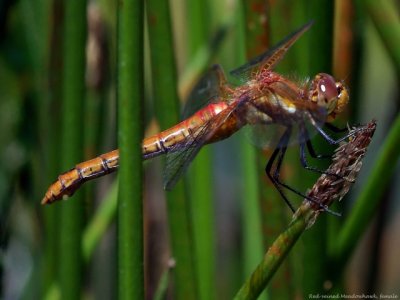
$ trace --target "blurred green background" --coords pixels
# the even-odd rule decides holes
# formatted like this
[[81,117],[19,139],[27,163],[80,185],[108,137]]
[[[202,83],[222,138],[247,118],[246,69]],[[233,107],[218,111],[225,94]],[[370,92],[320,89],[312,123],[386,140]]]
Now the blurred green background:
[[[399,1],[316,0],[310,1],[171,0],[168,4],[147,0],[143,42],[136,45],[144,48],[144,113],[145,135],[151,135],[175,123],[178,112],[177,98],[183,104],[195,82],[214,63],[220,63],[227,72],[244,63],[310,20],[315,20],[313,27],[293,47],[276,70],[299,81],[323,71],[345,81],[350,90],[351,102],[347,111],[335,124],[341,126],[377,120],[378,128],[359,177],[351,192],[333,209],[342,213],[340,218],[325,213],[302,237],[262,295],[263,299],[304,299],[310,294],[400,294],[400,262],[397,257],[400,240],[400,219],[398,169],[399,148],[382,153],[382,148],[399,115],[400,36]],[[63,275],[60,269],[62,220],[61,213],[65,202],[41,207],[40,202],[48,186],[62,173],[69,142],[64,135],[65,89],[71,88],[65,78],[66,60],[65,29],[80,16],[65,15],[66,0],[2,0],[0,5],[0,295],[5,299],[57,299],[65,293],[59,283]],[[147,299],[229,299],[233,297],[271,243],[290,221],[291,212],[267,180],[264,170],[270,151],[254,148],[240,132],[228,140],[205,147],[194,161],[178,192],[165,193],[162,188],[163,158],[144,163],[144,213],[145,293]],[[117,147],[117,104],[116,100],[117,56],[117,1],[95,0],[87,2],[86,35],[86,63],[81,116],[82,127],[75,128],[83,140],[80,156],[87,160]],[[70,200],[83,202],[82,242],[74,245],[82,254],[79,291],[84,299],[109,299],[115,297],[117,288],[116,227],[116,175],[110,175],[84,185]],[[318,176],[300,168],[297,147],[291,147],[283,167],[284,180],[305,193]],[[353,228],[346,223],[361,195],[372,198],[357,210],[360,221],[353,226],[357,235],[344,242],[342,227]],[[320,153],[332,152],[333,148],[317,137],[315,142]],[[173,201],[186,203],[180,219]],[[371,182],[373,170],[379,170],[380,182]],[[301,201],[296,195],[288,194],[296,207]],[[168,58],[167,45],[173,50]],[[362,195],[369,188],[375,192]],[[310,160],[313,165],[326,166]]]

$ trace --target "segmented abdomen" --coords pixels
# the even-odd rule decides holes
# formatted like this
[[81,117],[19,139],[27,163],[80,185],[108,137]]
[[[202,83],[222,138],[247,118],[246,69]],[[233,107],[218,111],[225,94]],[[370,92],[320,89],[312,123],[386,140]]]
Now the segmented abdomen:
[[[49,204],[61,199],[71,196],[84,182],[113,172],[119,168],[119,150],[114,150],[90,160],[81,163],[77,165],[72,169],[58,176],[58,178],[48,189],[41,203],[44,204]],[[196,113],[191,117],[176,125],[156,135],[144,139],[142,148],[143,150],[143,159],[148,159],[168,152],[180,144],[184,144],[187,138],[201,126],[211,119],[217,114],[227,107],[226,103],[223,102],[215,104],[211,104]]]

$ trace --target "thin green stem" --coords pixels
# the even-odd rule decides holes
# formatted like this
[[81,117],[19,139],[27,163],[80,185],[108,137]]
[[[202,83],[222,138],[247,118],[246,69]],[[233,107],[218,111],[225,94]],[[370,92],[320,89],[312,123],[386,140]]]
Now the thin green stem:
[[[305,1],[296,1],[292,3],[285,1],[274,2],[270,1],[269,18],[269,26],[270,42],[271,46],[278,42],[292,31],[310,21],[306,16],[307,11]],[[299,268],[299,261],[303,261],[303,253],[301,248],[291,252],[291,256],[281,267],[279,271],[274,278],[273,283],[274,288],[269,289],[269,296],[273,299],[290,299],[295,297],[299,290],[302,290],[302,281],[304,277],[299,275],[303,270],[303,264]],[[310,52],[308,47],[311,33],[307,31],[294,45],[276,67],[275,71],[285,76],[289,76],[295,74],[301,78],[304,76],[309,76],[309,68]],[[282,169],[282,178],[284,182],[302,191],[311,186],[315,175],[302,168],[299,159],[299,152],[297,147],[290,147],[285,155],[284,162]],[[267,242],[266,246],[271,244],[276,235],[280,232],[287,222],[287,212],[290,211],[274,187],[273,192],[276,196],[270,200],[272,207],[272,214],[266,214],[264,223],[269,232],[276,233],[264,238]],[[287,190],[286,194],[289,200],[296,205],[296,196]],[[288,26],[281,26],[283,21]],[[290,277],[286,274],[294,274]],[[277,145],[270,145],[274,147]]]
[[254,271],[252,275],[248,278],[234,298],[236,300],[247,299],[245,300],[256,299],[266,286],[288,254],[293,246],[307,227],[308,222],[312,216],[312,210],[308,207],[303,213],[298,215],[284,232],[280,234],[273,244],[271,246],[261,262]]
[[142,191],[142,155],[143,123],[143,87],[144,83],[143,74],[143,29],[144,1],[126,0],[118,2],[118,8],[117,75],[118,80],[117,91],[118,113],[118,141],[120,152],[119,188],[118,203],[118,291],[119,299],[144,299],[144,264],[143,241],[143,214]]
[[[210,300],[215,298],[215,255],[214,251],[215,247],[214,226],[213,195],[211,153],[211,148],[207,147],[201,150],[192,164],[188,174],[190,189],[189,199],[191,203],[191,215],[193,222],[193,233],[195,250],[194,255],[194,260],[196,264],[196,275],[197,287],[199,294],[199,299],[204,300]],[[210,23],[204,24],[205,17],[211,13],[208,10],[208,1],[202,0],[191,1],[191,5],[187,6],[187,11],[191,22],[187,32],[188,40],[189,56],[191,57],[208,42],[209,31]]]
[[161,300],[166,298],[166,296],[168,288],[169,280],[171,269],[168,267],[162,274],[155,292],[153,300]]
[[[180,110],[177,92],[177,79],[170,18],[169,7],[167,1],[159,1],[151,0],[147,2],[147,13],[149,33],[153,89],[157,118],[162,129],[168,128],[176,124],[179,120],[179,114]],[[189,204],[182,180],[174,187],[172,191],[167,193],[168,216],[170,231],[172,254],[177,263],[171,274],[174,282],[174,298],[179,299],[194,299],[197,297],[195,277],[196,272],[193,257],[193,251],[194,247],[193,243]]]
[[110,188],[108,192],[102,201],[95,214],[86,227],[83,233],[82,242],[82,255],[85,263],[88,263],[96,247],[110,225],[114,219],[117,211],[117,202],[118,188],[117,181],[115,181]]
[[[255,146],[249,144],[248,141],[241,141],[240,148],[243,165],[243,185],[244,189],[242,195],[242,201],[241,201],[243,216],[243,271],[243,275],[247,277],[255,267],[262,256],[263,252],[263,245],[262,230],[261,215],[262,211],[259,206],[259,189],[258,170],[256,166],[257,158],[257,152],[254,147]],[[238,49],[238,64],[246,62],[246,51],[248,51],[252,44],[246,34],[245,26],[247,17],[243,12],[243,8],[237,11],[239,15],[238,17],[240,24],[238,24],[238,30],[239,34],[238,39],[239,44],[246,46]]]
[[[50,31],[49,46],[48,77],[48,89],[49,93],[48,101],[45,102],[43,114],[40,119],[44,120],[41,128],[45,128],[46,145],[45,154],[46,159],[45,163],[46,169],[46,182],[51,182],[61,167],[59,162],[60,156],[60,107],[62,96],[62,67],[63,49],[62,45],[63,31],[63,16],[63,1],[56,0],[51,3],[50,16],[53,26]],[[46,243],[44,244],[42,292],[46,291],[57,276],[58,255],[57,252],[59,241],[59,222],[61,206],[53,206],[45,209],[44,211]],[[53,125],[48,126],[49,122]]]
[[[309,60],[309,76],[314,76],[318,73],[325,72],[331,75],[333,54],[333,20],[334,2],[329,0],[313,0],[307,2],[308,6],[309,19],[314,20],[314,26],[310,29],[309,38],[309,46],[308,50],[312,55],[312,59]],[[304,262],[303,285],[302,292],[306,295],[320,291],[323,286],[323,282],[327,275],[327,259],[326,255],[327,251],[327,229],[328,227],[327,218],[320,218],[318,225],[310,229],[310,234],[305,235],[302,239],[304,246],[303,256],[302,261]],[[327,142],[321,139],[314,139],[313,144],[319,153],[329,153]],[[323,162],[318,162],[313,159],[313,166],[324,170]],[[318,51],[313,50],[318,49]]]
[[[68,169],[83,159],[83,139],[82,132],[84,116],[83,115],[83,101],[85,97],[85,82],[84,78],[85,70],[86,17],[86,1],[73,0],[65,3],[64,65],[63,84],[63,99],[62,142],[64,152],[62,162],[62,167]],[[78,193],[73,200],[64,203],[61,211],[60,248],[60,272],[61,294],[66,299],[76,299],[80,298],[82,279],[81,238],[82,234],[83,214],[83,209],[82,194]]]
[[[89,222],[83,232],[81,247],[83,263],[88,264],[96,248],[112,222],[115,218],[117,211],[118,182],[119,181],[115,181],[105,196],[95,214]],[[53,300],[60,299],[60,292],[58,282],[54,280],[47,286],[47,290],[43,299]]]
[[[265,212],[261,206],[266,203],[264,198],[259,197],[268,194],[269,186],[259,184],[263,182],[257,178],[259,174],[265,174],[261,169],[262,163],[258,169],[257,163],[264,158],[246,141],[242,141],[240,149],[243,163],[243,197],[242,201],[243,209],[243,238],[244,242],[243,249],[243,277],[247,278],[262,256],[263,252],[263,234],[265,227]],[[240,61],[244,63],[245,61],[259,54],[267,49],[268,34],[266,24],[261,21],[267,19],[267,5],[266,1],[252,0],[254,1],[242,1],[239,18],[241,22],[241,29],[239,32],[240,44],[244,45],[239,54]],[[254,24],[251,27],[246,24]],[[257,10],[252,8],[258,7]]]

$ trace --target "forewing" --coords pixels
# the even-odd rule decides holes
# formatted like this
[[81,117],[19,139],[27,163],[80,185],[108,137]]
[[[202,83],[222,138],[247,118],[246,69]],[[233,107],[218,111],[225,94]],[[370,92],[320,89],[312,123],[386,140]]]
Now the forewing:
[[250,78],[252,74],[264,69],[270,70],[274,68],[277,63],[282,59],[288,50],[299,38],[299,37],[311,27],[314,21],[310,21],[294,32],[285,38],[276,45],[260,55],[254,58],[249,62],[234,70],[230,72],[233,76],[246,80]]
[[194,87],[190,93],[188,97],[185,105],[183,111],[182,117],[185,119],[191,116],[196,112],[207,105],[212,102],[216,102],[224,96],[224,92],[223,90],[226,83],[226,79],[221,66],[219,65],[214,65],[204,74]]
[[200,150],[203,145],[210,139],[231,115],[237,107],[237,103],[231,103],[228,107],[195,131],[192,135],[186,138],[185,144],[179,144],[173,147],[167,155],[166,161],[166,165],[164,173],[164,189],[169,190],[173,188],[178,180],[186,170],[191,162]]

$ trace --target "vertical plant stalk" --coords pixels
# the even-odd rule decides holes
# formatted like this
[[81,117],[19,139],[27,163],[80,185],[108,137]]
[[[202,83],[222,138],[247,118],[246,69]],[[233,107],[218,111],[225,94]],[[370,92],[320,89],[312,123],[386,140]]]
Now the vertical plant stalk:
[[[49,98],[44,107],[41,119],[43,123],[41,127],[46,135],[46,143],[45,156],[47,160],[44,164],[48,166],[46,169],[46,182],[51,182],[54,178],[60,168],[60,135],[61,117],[60,108],[62,96],[62,67],[63,49],[62,45],[63,31],[63,14],[64,10],[63,1],[59,0],[53,0],[50,5],[50,24],[52,24],[49,37],[49,57],[47,74],[48,78],[48,84]],[[61,207],[52,206],[44,210],[45,233],[46,239],[44,247],[43,256],[42,287],[42,296],[47,291],[58,274],[58,255],[57,251],[59,243],[60,232],[59,222]],[[50,120],[46,117],[49,116]],[[52,124],[52,126],[47,125]]]
[[[200,300],[205,300],[214,299],[216,295],[215,282],[215,240],[213,227],[215,227],[213,203],[212,165],[211,147],[204,147],[199,153],[193,162],[188,173],[189,188],[189,199],[190,199],[194,249],[194,259],[196,271],[196,280],[197,288]],[[209,29],[211,24],[203,22],[211,12],[208,9],[209,1],[205,0],[196,0],[191,2],[186,8],[189,17],[191,21],[187,30],[189,57],[194,57],[197,52],[208,44]]]
[[[149,0],[147,3],[147,14],[148,22],[152,73],[155,104],[157,118],[162,129],[168,128],[178,123],[180,111],[178,95],[177,94],[177,79],[170,18],[168,1],[161,1]],[[195,271],[193,257],[193,239],[191,230],[189,202],[188,203],[184,184],[181,180],[172,191],[167,192],[168,218],[169,223],[172,254],[177,263],[171,273],[174,283],[174,299],[195,299],[197,294],[195,286]]]
[[[246,141],[243,141],[240,149],[242,156],[244,176],[243,177],[244,187],[242,200],[243,210],[243,227],[242,231],[244,244],[243,247],[244,251],[243,264],[244,276],[248,276],[254,267],[262,256],[263,247],[262,226],[261,214],[263,213],[260,207],[260,190],[258,176],[259,170],[256,166],[258,155],[254,147]],[[256,1],[241,1],[240,17],[242,29],[239,42],[245,46],[240,52],[240,60],[244,62],[266,50],[267,46],[267,28],[265,23],[267,11],[267,6],[266,1],[254,0]]]
[[[270,44],[274,45],[291,32],[310,21],[306,16],[307,12],[305,0],[292,2],[288,1],[269,1],[268,19],[270,39]],[[303,264],[300,268],[299,263],[303,258],[303,248],[301,244],[296,251],[293,251],[291,256],[279,269],[273,280],[273,287],[269,291],[269,296],[274,299],[291,299],[298,295],[302,289],[302,280]],[[309,41],[311,33],[308,31],[298,40],[279,63],[274,70],[282,75],[287,76],[294,74],[300,78],[307,78],[309,75],[309,59],[310,61]],[[302,167],[299,158],[299,152],[297,147],[290,147],[286,153],[282,169],[282,177],[286,183],[302,190],[306,187],[311,187],[315,180],[315,175]],[[272,207],[271,212],[265,215],[263,223],[269,234],[264,237],[265,246],[270,245],[281,229],[285,227],[289,218],[288,214],[289,210],[287,206],[267,177],[266,179],[272,188],[274,197],[269,198]],[[298,197],[289,191],[285,191],[289,200],[295,203],[298,201]],[[270,156],[265,158],[264,165]],[[288,24],[283,27],[282,24]]]
[[264,257],[263,261],[259,264],[253,273],[247,280],[236,295],[234,299],[256,299],[261,292],[267,285],[293,246],[305,230],[313,225],[320,213],[324,211],[321,207],[329,207],[335,199],[341,200],[349,190],[352,184],[356,178],[361,168],[363,158],[371,141],[374,132],[376,127],[376,122],[372,121],[365,126],[352,130],[356,130],[355,134],[347,143],[343,144],[336,149],[332,163],[327,172],[341,176],[343,178],[339,179],[335,176],[323,174],[317,181],[307,195],[318,201],[321,205],[305,200],[293,216],[293,219],[288,228],[281,234],[278,237],[268,250]]
[[[88,6],[88,39],[86,53],[87,53],[86,60],[87,58],[86,73],[87,95],[85,103],[85,113],[87,125],[84,131],[84,138],[85,160],[90,159],[98,155],[100,146],[101,139],[105,132],[104,127],[110,125],[105,121],[107,96],[107,88],[109,88],[110,71],[109,60],[109,42],[107,38],[106,28],[103,15],[101,16],[100,9],[94,2],[90,2]],[[86,200],[89,206],[93,206],[94,194],[94,184],[86,187]]]
[[[83,113],[83,106],[85,95],[85,56],[86,34],[86,1],[77,0],[65,1],[65,13],[64,56],[62,124],[62,144],[63,148],[62,168],[67,169],[83,159],[83,139],[82,132],[84,116]],[[63,204],[61,213],[60,246],[60,272],[61,294],[66,299],[79,299],[83,273],[82,266],[81,245],[83,218],[83,209],[82,194],[78,193],[75,197],[74,201],[69,201]]]
[[[90,261],[96,248],[114,220],[117,212],[117,204],[118,186],[116,181],[115,181],[105,196],[95,214],[87,225],[83,232],[81,247],[83,263],[87,265]],[[43,299],[53,300],[60,299],[60,287],[58,282],[54,277],[52,283],[48,285],[45,293],[43,293]]]
[[117,49],[117,75],[118,130],[118,141],[120,152],[119,186],[117,231],[118,237],[118,299],[144,299],[144,264],[143,241],[143,215],[142,192],[142,150],[143,128],[143,86],[144,82],[143,75],[143,27],[144,1],[126,0],[118,2],[118,26]]
[[[327,0],[312,0],[307,2],[308,6],[308,17],[315,21],[314,26],[311,28],[309,38],[310,43],[308,50],[312,53],[312,57],[309,62],[309,76],[314,77],[317,73],[324,72],[331,75],[333,54],[333,30],[334,2]],[[319,226],[314,227],[310,230],[310,234],[305,235],[302,239],[304,243],[303,260],[304,264],[303,277],[303,286],[302,290],[305,295],[316,292],[322,288],[324,279],[327,274],[327,259],[328,227],[327,218],[322,218],[319,222]],[[319,139],[313,143],[316,150],[317,148],[319,153],[331,153],[325,140]],[[313,166],[324,170],[325,167],[322,161],[313,160]]]

